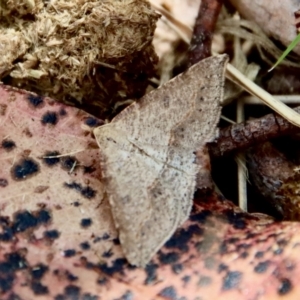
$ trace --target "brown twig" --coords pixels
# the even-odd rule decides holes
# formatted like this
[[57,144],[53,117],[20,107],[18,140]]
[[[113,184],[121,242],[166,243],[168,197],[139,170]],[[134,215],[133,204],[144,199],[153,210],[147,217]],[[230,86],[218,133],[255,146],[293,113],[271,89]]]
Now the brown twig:
[[[189,67],[200,61],[205,58],[211,56],[211,50],[212,38],[217,19],[223,2],[223,0],[202,0],[199,8],[198,15],[196,19],[194,27],[188,55],[188,67]],[[197,183],[197,187],[201,189],[205,186],[210,187],[212,183],[209,176],[202,176],[202,177],[198,174]],[[196,156],[198,161],[200,162],[203,155],[203,150],[198,150]]]
[[[236,124],[223,129],[221,129],[219,137],[216,142],[209,144],[209,151],[212,157],[218,157],[222,156],[238,151],[243,150],[256,144],[264,142],[272,138],[294,133],[300,131],[299,127],[293,125],[280,116],[274,113],[265,116],[261,118],[248,121],[244,123]],[[296,112],[300,112],[300,106],[294,109]]]
[[223,0],[202,0],[199,8],[198,15],[194,27],[189,52],[189,66],[194,64],[207,57],[211,56],[211,48],[212,38],[215,27],[221,8],[223,4]]

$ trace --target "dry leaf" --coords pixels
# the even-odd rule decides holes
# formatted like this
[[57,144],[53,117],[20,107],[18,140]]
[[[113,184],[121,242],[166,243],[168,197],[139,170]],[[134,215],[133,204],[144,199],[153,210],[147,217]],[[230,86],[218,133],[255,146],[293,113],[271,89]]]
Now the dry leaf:
[[[12,292],[20,295],[21,299],[32,300],[38,296],[42,299],[52,299],[66,288],[77,278],[76,285],[85,286],[88,291],[92,287],[83,282],[89,277],[88,272],[74,268],[73,263],[80,264],[80,257],[87,255],[97,261],[111,246],[116,233],[111,217],[109,204],[103,197],[100,169],[94,167],[99,162],[99,151],[91,130],[101,122],[78,109],[64,106],[50,99],[19,91],[0,85],[0,158],[1,162],[0,177],[0,299],[8,299]],[[101,242],[105,236],[110,237],[104,246]],[[93,243],[98,238],[99,242]]]
[[[189,219],[172,237],[144,269],[128,265],[121,250],[113,224],[108,203],[102,196],[100,176],[99,151],[90,134],[92,126],[97,126],[98,121],[85,113],[23,91],[19,91],[0,85],[0,208],[0,300],[20,300],[99,299],[112,300],[121,299],[166,300],[175,299],[230,300],[277,299],[292,300],[300,298],[300,288],[298,284],[300,273],[299,262],[300,224],[287,222],[275,223],[264,216],[253,216],[242,212],[230,202],[216,196],[202,197],[194,208]],[[14,180],[10,171],[21,155],[39,162],[40,170],[38,174],[31,168],[31,177],[18,181]],[[77,162],[74,166],[74,159],[64,160],[65,156],[54,155],[48,158],[49,167],[40,156],[53,149],[76,158]],[[88,199],[81,193],[87,185],[98,192],[94,198]],[[42,118],[47,111],[57,112],[56,126],[53,118]],[[83,228],[80,224],[83,219],[92,219],[92,225]],[[67,189],[63,183],[74,181],[80,184]],[[85,151],[73,153],[83,147],[88,147]],[[20,174],[24,178],[26,167]],[[87,220],[82,224],[89,225]]]
[[102,155],[101,166],[107,186],[107,191],[116,226],[119,230],[120,239],[125,255],[131,264],[139,266],[145,266],[151,258],[171,236],[174,232],[189,216],[196,185],[196,179],[198,172],[204,183],[207,174],[205,166],[205,158],[198,156],[197,163],[195,152],[204,148],[207,142],[211,142],[216,137],[217,131],[216,126],[219,120],[223,95],[224,75],[227,56],[223,55],[206,59],[193,66],[186,72],[180,75],[127,108],[114,118],[111,123],[98,128],[94,130]]
[[[296,37],[297,33],[295,21],[295,17],[294,13],[299,9],[299,1],[292,0],[288,0],[284,1],[278,0],[231,0],[232,3],[237,9],[241,14],[241,15],[247,19],[255,21],[268,35],[278,40],[287,47],[292,41]],[[300,55],[300,46],[298,44],[293,51]]]

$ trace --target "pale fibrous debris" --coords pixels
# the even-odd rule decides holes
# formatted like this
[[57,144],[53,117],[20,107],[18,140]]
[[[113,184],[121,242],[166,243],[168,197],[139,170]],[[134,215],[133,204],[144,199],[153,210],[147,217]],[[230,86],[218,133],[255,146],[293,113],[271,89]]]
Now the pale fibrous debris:
[[189,216],[196,187],[196,179],[199,187],[199,178],[203,178],[203,188],[206,182],[208,154],[204,151],[202,155],[196,157],[195,152],[205,148],[207,142],[214,140],[217,135],[217,125],[220,115],[220,103],[223,96],[224,72],[227,59],[227,55],[218,55],[204,60],[193,66],[187,71],[148,94],[122,111],[110,123],[94,129],[94,133],[100,148],[101,156],[101,167],[105,184],[115,223],[119,231],[119,236],[125,256],[132,265],[145,266],[153,256]]
[[2,0],[0,4],[0,80],[11,85],[24,88],[38,93],[42,95],[47,95],[70,104],[84,104],[98,107],[92,112],[101,117],[103,112],[110,109],[115,102],[122,101],[132,98],[138,98],[144,95],[148,82],[148,78],[154,77],[157,58],[151,42],[159,15],[154,11],[146,0],[88,0],[51,0],[47,1],[35,0]]

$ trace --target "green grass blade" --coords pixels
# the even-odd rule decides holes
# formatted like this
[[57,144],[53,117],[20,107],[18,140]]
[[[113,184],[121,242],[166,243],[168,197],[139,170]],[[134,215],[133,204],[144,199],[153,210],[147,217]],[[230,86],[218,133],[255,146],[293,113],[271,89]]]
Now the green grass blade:
[[284,51],[275,64],[269,71],[269,72],[271,71],[281,63],[285,58],[294,48],[300,41],[300,32],[296,37],[289,45],[285,51]]

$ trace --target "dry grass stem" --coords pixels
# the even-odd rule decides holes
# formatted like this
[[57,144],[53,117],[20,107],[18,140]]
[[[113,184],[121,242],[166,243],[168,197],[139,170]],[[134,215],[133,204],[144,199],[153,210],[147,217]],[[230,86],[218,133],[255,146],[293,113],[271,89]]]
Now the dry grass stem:
[[227,77],[234,82],[242,87],[248,92],[254,96],[258,97],[262,101],[268,106],[272,109],[291,123],[296,126],[300,127],[300,115],[292,109],[277,99],[273,97],[273,96],[250,80],[230,64],[227,64]]
[[[245,173],[246,167],[246,161],[245,156],[243,153],[239,153],[236,157],[237,168],[238,184],[238,199],[239,207],[245,211],[247,211],[248,206],[247,195],[247,182]],[[237,123],[240,123],[244,121],[244,107],[243,103],[238,102],[237,107]]]

